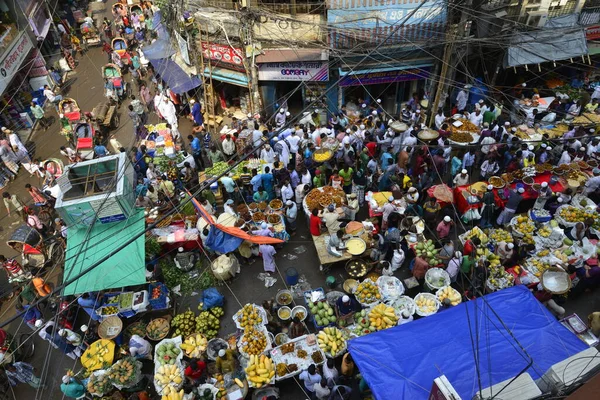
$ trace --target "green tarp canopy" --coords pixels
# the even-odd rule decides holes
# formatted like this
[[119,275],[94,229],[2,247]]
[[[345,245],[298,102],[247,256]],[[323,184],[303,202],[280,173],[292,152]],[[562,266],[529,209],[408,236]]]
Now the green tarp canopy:
[[63,295],[73,295],[82,293],[142,284],[146,283],[145,274],[145,235],[142,234],[145,228],[144,210],[137,210],[128,219],[120,222],[104,224],[97,221],[89,233],[87,233],[89,227],[83,226],[76,228],[69,227],[64,277],[65,282],[71,279],[117,249],[135,236],[140,235],[137,239],[90,271],[65,288]]

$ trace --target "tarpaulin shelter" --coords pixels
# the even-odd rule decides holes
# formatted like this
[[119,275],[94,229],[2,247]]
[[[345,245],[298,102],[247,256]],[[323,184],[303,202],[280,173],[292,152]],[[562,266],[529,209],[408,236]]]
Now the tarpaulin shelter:
[[140,235],[133,242],[87,273],[66,287],[63,294],[68,295],[80,294],[86,292],[137,285],[146,283],[145,270],[145,237],[143,233],[145,229],[144,210],[137,210],[126,220],[109,224],[95,223],[88,234],[88,226],[70,227],[66,253],[66,259],[64,273],[64,281],[70,280],[115,250],[135,236]]
[[251,235],[237,227],[229,227],[216,223],[213,218],[195,198],[191,198],[200,218],[204,219],[211,227],[209,234],[203,245],[221,253],[228,253],[237,249],[241,244],[245,240],[255,244],[276,244],[283,243],[283,240],[264,236],[257,236]]
[[539,378],[553,365],[589,347],[560,323],[530,292],[525,286],[517,286],[496,292],[427,317],[396,327],[349,340],[348,345],[350,353],[373,392],[376,399],[428,399],[434,379],[444,374],[462,399],[470,399],[480,390],[504,381],[526,370],[534,380]]
[[174,93],[179,94],[184,93],[190,90],[194,89],[202,84],[202,81],[197,77],[191,77],[175,62],[168,58],[154,59],[145,54],[154,67],[156,71]]
[[573,14],[565,16],[549,19],[542,29],[529,32],[516,33],[512,38],[504,60],[504,67],[512,67],[564,60],[576,57],[580,57],[588,53],[587,42],[584,29],[578,22],[578,14]]

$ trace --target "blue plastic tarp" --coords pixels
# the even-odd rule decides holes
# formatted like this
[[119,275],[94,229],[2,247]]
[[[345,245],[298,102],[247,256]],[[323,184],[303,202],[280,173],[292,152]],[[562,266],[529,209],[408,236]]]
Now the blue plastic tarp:
[[168,36],[165,38],[159,38],[154,42],[148,45],[142,47],[142,51],[144,55],[144,57],[150,60],[168,58],[175,54],[177,51],[171,43]]
[[243,239],[234,236],[224,232],[220,230],[217,226],[213,225],[210,230],[204,245],[209,248],[220,253],[226,254],[234,251],[240,246],[243,241]]
[[[444,374],[462,399],[471,399],[479,389],[479,379],[483,389],[508,379],[520,373],[532,358],[533,364],[527,371],[535,381],[553,365],[589,347],[559,323],[553,315],[523,285],[496,292],[427,317],[393,328],[350,340],[348,346],[350,353],[373,392],[376,399],[427,399],[434,379]],[[474,354],[479,358],[476,364]]]
[[165,59],[153,59],[147,57],[154,67],[155,70],[168,85],[169,87],[174,93],[179,94],[184,93],[201,85],[201,80],[196,77],[190,77],[186,72],[181,69],[177,63],[167,58]]

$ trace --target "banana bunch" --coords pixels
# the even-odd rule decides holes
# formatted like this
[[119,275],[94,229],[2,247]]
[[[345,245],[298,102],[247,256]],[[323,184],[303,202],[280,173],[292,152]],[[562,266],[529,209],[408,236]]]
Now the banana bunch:
[[159,367],[155,375],[155,380],[163,386],[166,386],[172,383],[179,386],[182,382],[182,371],[178,365],[173,365],[167,364]]
[[334,357],[339,353],[345,349],[345,341],[341,331],[334,327],[326,327],[323,331],[319,332],[317,336],[318,342],[319,347],[325,352],[330,354]]
[[369,312],[370,329],[379,331],[385,329],[395,326],[398,322],[398,318],[395,313],[393,308],[388,306],[384,304],[378,304]]
[[465,240],[471,239],[476,237],[480,240],[482,244],[486,244],[489,240],[486,234],[478,227],[474,227],[469,231],[465,234]]
[[182,389],[178,391],[172,386],[169,385],[164,388],[162,395],[161,400],[183,400],[184,394],[184,390]]
[[443,303],[445,299],[449,299],[451,303],[452,306],[455,306],[461,303],[461,298],[460,294],[456,290],[449,286],[446,286],[438,291],[437,296],[439,300]]
[[189,358],[197,358],[206,350],[207,346],[207,339],[203,335],[199,334],[194,334],[196,335],[192,335],[185,339],[185,342],[180,345],[181,348]]
[[264,355],[259,356],[255,355],[250,355],[249,363],[245,370],[249,383],[254,387],[259,388],[264,385],[270,383],[275,374],[274,364],[273,364],[272,360]]

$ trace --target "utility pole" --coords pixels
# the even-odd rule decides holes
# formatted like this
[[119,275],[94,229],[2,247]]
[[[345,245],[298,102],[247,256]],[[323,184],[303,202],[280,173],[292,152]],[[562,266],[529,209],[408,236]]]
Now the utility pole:
[[239,35],[243,50],[244,53],[242,59],[248,80],[249,98],[250,103],[249,106],[250,112],[254,115],[261,112],[261,98],[258,85],[258,72],[255,60],[256,55],[254,40],[254,25],[256,21],[256,17],[253,12],[250,11],[248,3],[248,7],[241,10],[242,14],[240,20],[240,24]]

